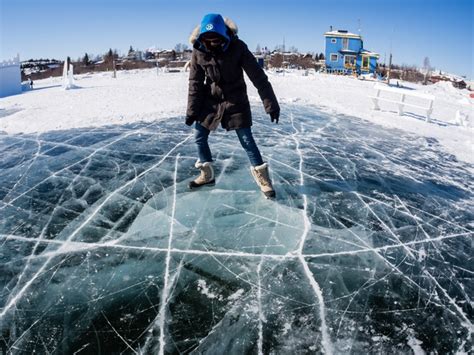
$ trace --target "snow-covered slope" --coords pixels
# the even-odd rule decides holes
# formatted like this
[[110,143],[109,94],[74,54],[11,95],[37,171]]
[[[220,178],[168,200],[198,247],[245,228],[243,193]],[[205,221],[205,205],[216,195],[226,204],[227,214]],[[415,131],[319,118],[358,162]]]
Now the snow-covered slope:
[[[61,89],[61,78],[52,78],[35,82],[35,90],[18,95],[0,99],[0,130],[10,134],[22,132],[27,133],[66,129],[78,127],[100,126],[138,121],[151,121],[184,115],[186,106],[188,73],[158,73],[154,70],[120,71],[115,79],[108,73],[75,76],[79,89],[65,91]],[[414,111],[415,115],[397,116],[395,105],[387,103],[381,105],[382,111],[373,111],[369,96],[374,94],[373,82],[363,81],[348,77],[319,74],[304,76],[302,70],[283,73],[268,73],[277,95],[281,102],[291,102],[317,106],[330,114],[341,114],[361,118],[383,126],[397,128],[428,137],[436,138],[448,151],[462,161],[474,162],[473,145],[473,99],[469,99],[469,91],[455,89],[448,83],[439,83],[435,85],[427,86],[405,83],[400,83],[419,92],[432,94],[436,98],[431,123],[423,121],[422,112]],[[463,126],[456,121],[456,113],[459,109],[471,122]],[[257,92],[249,81],[249,93],[252,102],[258,104],[259,100]],[[285,120],[286,113],[282,111],[282,119]]]

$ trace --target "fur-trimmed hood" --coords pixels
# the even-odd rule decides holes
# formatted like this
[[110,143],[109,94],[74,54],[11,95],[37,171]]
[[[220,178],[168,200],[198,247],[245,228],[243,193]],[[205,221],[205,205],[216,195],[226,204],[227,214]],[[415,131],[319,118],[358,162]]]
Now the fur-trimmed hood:
[[[225,17],[227,18],[224,18],[225,25],[226,25],[229,37],[231,37],[236,36],[238,32],[238,28],[234,21],[229,18]],[[194,45],[199,38],[201,34],[201,25],[197,25],[190,35],[189,40],[190,44],[194,46]]]

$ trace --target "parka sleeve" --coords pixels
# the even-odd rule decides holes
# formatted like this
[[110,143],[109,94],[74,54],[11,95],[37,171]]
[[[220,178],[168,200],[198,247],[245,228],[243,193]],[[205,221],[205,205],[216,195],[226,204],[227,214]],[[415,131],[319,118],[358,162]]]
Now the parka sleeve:
[[191,62],[190,63],[189,85],[188,92],[188,101],[186,115],[186,125],[192,125],[194,121],[196,121],[200,113],[203,99],[205,74],[203,68],[197,63],[196,50],[197,49],[193,49]]
[[280,108],[272,87],[269,81],[267,76],[264,71],[260,66],[257,61],[254,55],[250,51],[245,43],[241,41],[243,48],[242,61],[241,63],[242,67],[253,84],[257,89],[260,97],[263,103],[266,113],[268,114],[279,111]]

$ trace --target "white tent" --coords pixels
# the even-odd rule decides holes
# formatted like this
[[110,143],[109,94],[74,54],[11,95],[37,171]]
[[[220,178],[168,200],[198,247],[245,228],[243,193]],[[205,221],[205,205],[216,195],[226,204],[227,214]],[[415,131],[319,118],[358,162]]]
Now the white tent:
[[4,97],[18,94],[22,92],[20,62],[19,55],[11,60],[8,60],[0,62],[0,97]]

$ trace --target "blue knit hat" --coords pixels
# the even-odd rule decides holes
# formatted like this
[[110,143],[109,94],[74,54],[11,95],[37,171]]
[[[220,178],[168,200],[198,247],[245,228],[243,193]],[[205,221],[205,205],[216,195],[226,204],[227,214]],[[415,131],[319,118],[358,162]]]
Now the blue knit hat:
[[206,33],[216,33],[223,37],[226,42],[223,49],[226,49],[230,41],[230,37],[227,33],[227,27],[224,20],[220,14],[212,14],[212,13],[204,16],[201,22],[200,33],[198,40],[200,41],[202,35]]

